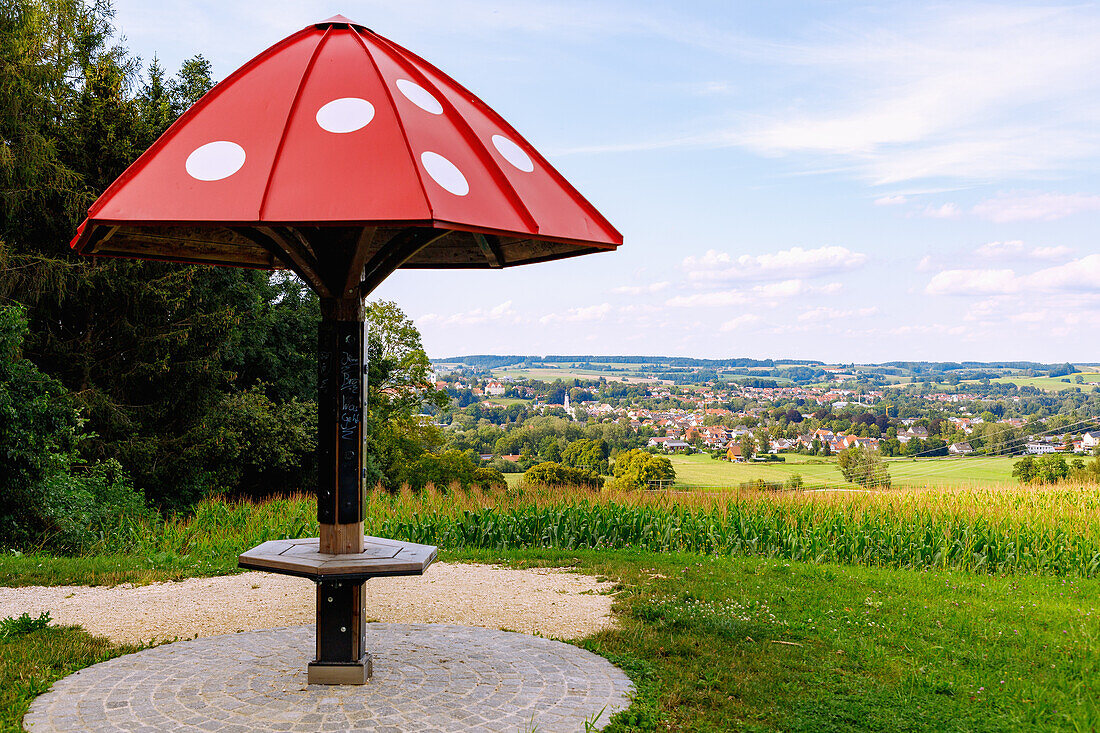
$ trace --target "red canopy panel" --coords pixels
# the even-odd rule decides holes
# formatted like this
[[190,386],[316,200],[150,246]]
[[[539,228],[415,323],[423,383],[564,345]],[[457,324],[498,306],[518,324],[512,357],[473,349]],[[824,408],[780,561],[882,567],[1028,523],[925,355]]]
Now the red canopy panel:
[[620,234],[536,150],[489,107],[446,75],[409,51],[339,16],[294,34],[255,57],[198,101],[94,203],[71,245],[80,253],[272,268],[287,264],[257,231],[282,231],[305,241],[300,229],[313,227],[376,228],[369,240],[376,254],[402,230],[444,229],[453,232],[414,252],[403,267],[500,267],[613,249],[623,242]]

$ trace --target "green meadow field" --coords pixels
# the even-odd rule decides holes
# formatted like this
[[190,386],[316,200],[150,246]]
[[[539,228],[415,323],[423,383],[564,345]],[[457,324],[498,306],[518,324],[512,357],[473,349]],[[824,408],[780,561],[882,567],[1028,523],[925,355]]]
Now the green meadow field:
[[530,405],[533,400],[529,399],[502,397],[489,397],[488,401],[508,407],[515,404]]
[[[1076,388],[1089,389],[1100,383],[1100,372],[1084,372],[1061,377],[999,377],[990,381],[1003,384],[1012,384],[1018,387],[1030,386],[1044,391],[1059,392]],[[1076,383],[1075,378],[1079,376],[1083,380],[1081,384]]]
[[[859,488],[844,481],[833,458],[787,455],[784,463],[734,463],[722,460],[716,460],[705,454],[696,454],[691,456],[675,455],[669,456],[676,471],[676,488],[735,488],[744,482],[759,479],[771,482],[785,482],[795,474],[801,475],[805,488]],[[1011,473],[1015,457],[993,457],[913,459],[903,458],[886,459],[894,487],[988,487],[1016,483]]]
[[[784,483],[795,474],[801,475],[804,489],[857,489],[861,488],[845,481],[836,466],[835,459],[788,454],[784,463],[736,463],[714,459],[705,453],[688,456],[674,454],[669,456],[676,471],[675,489],[722,489],[739,488],[742,483],[758,479]],[[911,488],[937,487],[948,488],[983,488],[1015,485],[1018,481],[1011,476],[1015,456],[998,457],[948,458],[919,459],[901,458],[886,459],[893,486]],[[508,487],[515,488],[520,485],[523,474],[504,474]]]

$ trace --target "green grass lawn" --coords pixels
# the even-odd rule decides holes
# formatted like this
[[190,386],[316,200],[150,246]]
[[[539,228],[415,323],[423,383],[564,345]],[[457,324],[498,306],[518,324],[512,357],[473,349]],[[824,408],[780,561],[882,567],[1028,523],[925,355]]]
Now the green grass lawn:
[[[1100,581],[1031,576],[998,577],[957,572],[900,570],[623,550],[471,550],[444,553],[444,559],[504,562],[517,565],[564,566],[618,581],[620,591],[614,605],[618,627],[573,642],[612,660],[629,674],[640,691],[633,706],[612,721],[609,731],[691,730],[696,731],[980,731],[1093,730],[1100,724]],[[84,666],[131,650],[71,629],[51,628],[0,641],[0,731],[17,731],[28,703],[54,680]]]
[[[676,471],[676,486],[683,488],[734,488],[747,481],[761,479],[771,482],[784,482],[794,474],[802,475],[805,487],[858,488],[845,482],[836,466],[834,458],[811,457],[794,454],[786,455],[784,463],[736,463],[713,459],[708,454],[680,455],[673,454],[670,458]],[[1011,474],[1014,457],[973,457],[933,459],[914,459],[900,458],[886,459],[894,486],[991,486],[1017,483]]]

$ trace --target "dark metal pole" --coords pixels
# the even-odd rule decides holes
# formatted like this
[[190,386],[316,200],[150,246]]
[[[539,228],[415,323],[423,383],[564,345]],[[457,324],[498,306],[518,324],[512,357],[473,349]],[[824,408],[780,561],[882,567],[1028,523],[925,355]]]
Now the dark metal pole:
[[[319,552],[339,555],[363,553],[363,505],[362,453],[365,416],[365,379],[366,357],[362,300],[357,296],[350,298],[322,298],[318,345],[318,520],[320,527]],[[309,667],[309,682],[319,684],[361,684],[371,675],[371,658],[364,646],[363,583],[345,580],[321,581],[317,585],[317,640],[316,659]]]

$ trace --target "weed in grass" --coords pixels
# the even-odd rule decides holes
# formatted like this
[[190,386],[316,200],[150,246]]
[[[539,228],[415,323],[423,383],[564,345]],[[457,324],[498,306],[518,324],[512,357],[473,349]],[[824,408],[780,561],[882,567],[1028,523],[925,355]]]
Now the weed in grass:
[[51,620],[50,613],[46,610],[35,619],[25,612],[17,617],[7,617],[0,620],[0,639],[13,637],[18,635],[30,633],[34,631],[47,628]]

